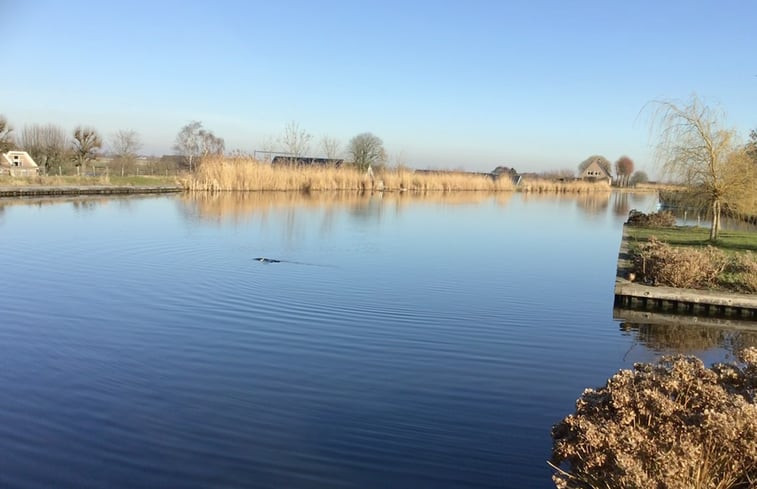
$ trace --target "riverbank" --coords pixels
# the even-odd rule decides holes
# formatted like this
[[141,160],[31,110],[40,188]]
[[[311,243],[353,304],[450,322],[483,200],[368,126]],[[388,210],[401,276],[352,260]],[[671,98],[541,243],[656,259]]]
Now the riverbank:
[[0,187],[0,197],[29,197],[52,196],[100,195],[114,195],[137,194],[160,193],[170,193],[181,192],[182,188],[176,185],[170,186],[126,186],[104,185],[88,185],[84,186],[30,186],[8,187]]
[[[723,232],[722,237],[715,247],[709,246],[707,229],[685,227],[663,228],[646,228],[625,224],[623,230],[614,289],[616,306],[660,310],[674,313],[734,315],[738,317],[757,318],[757,297],[754,293],[755,270],[757,266],[752,253],[757,250],[757,233],[741,232]],[[661,260],[658,256],[644,255],[646,245],[662,248],[665,254]],[[668,270],[674,275],[669,283],[656,279]],[[677,281],[694,284],[699,286],[675,286]],[[658,268],[644,272],[643,267]]]
[[22,178],[0,177],[0,197],[70,196],[77,195],[106,195],[129,194],[160,193],[180,192],[183,188],[178,185],[174,177],[144,176],[114,177],[40,176]]

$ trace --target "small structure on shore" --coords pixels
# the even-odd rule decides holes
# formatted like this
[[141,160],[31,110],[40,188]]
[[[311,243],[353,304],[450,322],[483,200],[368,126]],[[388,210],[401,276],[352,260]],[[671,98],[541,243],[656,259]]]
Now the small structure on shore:
[[301,166],[329,166],[340,167],[344,161],[343,159],[326,158],[306,157],[282,156],[275,156],[272,161],[271,164],[275,166],[278,165]]
[[521,183],[522,177],[514,168],[510,168],[505,166],[497,166],[490,174],[494,180],[505,177],[510,179],[515,186]]
[[39,167],[30,155],[25,151],[17,151],[13,150],[6,153],[0,154],[0,175],[21,176],[35,176],[39,174]]

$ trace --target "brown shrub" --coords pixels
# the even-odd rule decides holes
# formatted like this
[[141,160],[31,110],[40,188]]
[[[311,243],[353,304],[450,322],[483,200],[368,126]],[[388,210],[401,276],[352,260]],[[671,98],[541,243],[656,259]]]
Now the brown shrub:
[[674,247],[658,240],[654,237],[650,237],[648,241],[640,245],[634,256],[634,271],[640,281],[654,285],[658,285],[687,288],[709,288],[719,285],[720,276],[728,264],[728,258],[722,251],[709,246],[702,249],[679,247]]
[[669,211],[660,211],[655,213],[647,214],[634,209],[630,211],[627,223],[628,225],[644,227],[673,227],[675,224],[675,216]]
[[635,364],[633,370],[620,370],[600,389],[586,389],[576,404],[576,412],[553,427],[552,434],[554,442],[551,464],[556,471],[552,478],[559,489],[611,488],[616,489],[663,488],[670,489],[732,489],[757,487],[757,406],[755,399],[757,388],[757,349],[751,348],[741,352],[739,364],[717,364],[708,370],[698,358],[681,356],[665,357],[657,364]]

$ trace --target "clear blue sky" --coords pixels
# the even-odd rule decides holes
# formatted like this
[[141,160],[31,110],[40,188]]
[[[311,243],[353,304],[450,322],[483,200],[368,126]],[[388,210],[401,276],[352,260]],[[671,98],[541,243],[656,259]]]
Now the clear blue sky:
[[744,135],[757,126],[757,68],[755,64],[757,1],[645,1],[623,2],[508,1],[322,2],[315,1],[115,2],[0,0],[3,40],[4,75],[0,79],[0,110],[18,130],[28,123],[57,123],[70,130],[79,123],[96,126],[106,137],[117,129],[136,129],[142,136],[145,154],[169,153],[177,131],[190,120],[198,120],[226,140],[228,149],[261,150],[265,140],[278,137],[288,121],[296,121],[318,140],[326,134],[346,144],[353,135],[369,130],[383,139],[390,156],[401,155],[409,166],[489,170],[502,163],[526,172],[575,167],[587,156],[599,153],[613,161],[627,153],[638,166],[653,171],[647,117],[638,113],[649,100],[663,98],[684,99],[694,92],[725,110],[729,123]]

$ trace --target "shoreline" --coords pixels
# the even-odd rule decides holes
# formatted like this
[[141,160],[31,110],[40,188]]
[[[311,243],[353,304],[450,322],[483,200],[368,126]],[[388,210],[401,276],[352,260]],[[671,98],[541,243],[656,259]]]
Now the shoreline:
[[138,194],[163,193],[178,193],[184,190],[180,185],[143,186],[90,185],[89,185],[81,185],[77,186],[0,186],[0,198],[28,197],[49,196],[103,195],[115,195]]
[[618,258],[614,291],[614,308],[642,310],[654,310],[671,314],[679,313],[714,315],[752,320],[757,320],[757,295],[740,293],[721,290],[706,290],[661,286],[643,285],[627,280],[631,269],[629,258],[627,224],[624,224]]

